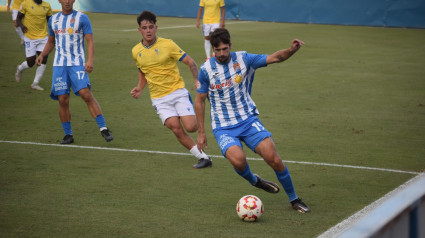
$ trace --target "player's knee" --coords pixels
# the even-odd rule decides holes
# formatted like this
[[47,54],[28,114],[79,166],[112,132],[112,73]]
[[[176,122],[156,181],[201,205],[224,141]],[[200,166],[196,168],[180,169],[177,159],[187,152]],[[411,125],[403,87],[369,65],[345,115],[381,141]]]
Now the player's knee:
[[58,100],[60,107],[67,107],[69,104],[69,97],[59,97]]
[[31,58],[27,58],[27,63],[30,68],[34,66],[35,64],[35,57],[29,57]]
[[197,124],[190,124],[192,125],[185,126],[186,131],[190,132],[191,133],[196,132],[198,128]]

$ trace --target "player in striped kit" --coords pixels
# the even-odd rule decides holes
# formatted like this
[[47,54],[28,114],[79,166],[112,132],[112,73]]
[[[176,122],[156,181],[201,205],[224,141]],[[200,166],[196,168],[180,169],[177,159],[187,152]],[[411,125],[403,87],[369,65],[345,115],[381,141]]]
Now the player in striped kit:
[[211,106],[210,110],[213,133],[223,154],[230,162],[238,174],[255,186],[271,193],[276,193],[280,190],[277,184],[263,179],[251,171],[242,148],[242,141],[252,150],[261,156],[265,161],[275,172],[278,179],[288,196],[294,210],[304,213],[311,211],[297,196],[288,170],[277,151],[270,132],[266,130],[257,116],[259,113],[254,102],[251,97],[251,89],[256,69],[270,64],[284,61],[291,57],[304,43],[297,39],[292,40],[291,48],[280,50],[270,55],[262,55],[250,54],[244,51],[236,52],[231,52],[230,32],[223,28],[217,28],[210,36],[213,49],[215,56],[202,65],[199,72],[197,90],[197,96],[195,102],[195,109],[199,127],[197,144],[200,151],[207,147],[207,141],[204,128],[205,101],[207,96]]
[[[62,7],[62,11],[52,16],[48,22],[49,34],[48,41],[43,51],[37,59],[37,64],[41,64],[44,58],[56,47],[55,57],[53,64],[53,68],[52,85],[50,97],[55,100],[59,100],[59,113],[65,135],[60,144],[69,144],[74,142],[71,125],[71,114],[69,108],[69,97],[71,87],[76,95],[81,97],[86,103],[91,114],[96,121],[100,130],[100,133],[108,143],[113,140],[113,136],[107,127],[100,107],[92,93],[88,73],[92,73],[93,67],[94,53],[93,32],[89,18],[83,13],[73,9],[74,0],[59,0]],[[85,59],[84,40],[86,40],[88,49],[88,53],[87,62]]]

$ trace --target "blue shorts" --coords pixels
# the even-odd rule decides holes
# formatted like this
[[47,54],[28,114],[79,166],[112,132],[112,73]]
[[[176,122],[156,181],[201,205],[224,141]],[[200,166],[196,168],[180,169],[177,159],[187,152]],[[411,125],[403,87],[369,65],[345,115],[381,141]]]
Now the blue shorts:
[[78,91],[88,87],[90,90],[91,86],[88,74],[85,70],[85,66],[53,66],[52,86],[51,91],[50,97],[55,100],[58,100],[58,96],[68,94],[70,93],[71,86],[75,95],[79,96]]
[[260,120],[255,116],[250,118],[235,126],[223,128],[218,128],[213,131],[215,137],[222,153],[224,157],[227,149],[234,145],[241,146],[239,147],[243,148],[241,141],[243,141],[251,150],[255,152],[255,149],[261,141],[271,136],[272,134],[266,130]]

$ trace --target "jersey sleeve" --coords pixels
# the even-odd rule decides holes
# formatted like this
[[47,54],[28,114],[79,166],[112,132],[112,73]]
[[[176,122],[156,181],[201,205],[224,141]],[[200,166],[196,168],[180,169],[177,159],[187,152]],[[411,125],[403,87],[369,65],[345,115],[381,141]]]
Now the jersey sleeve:
[[48,32],[49,36],[55,36],[55,33],[53,29],[52,28],[52,18],[54,17],[50,17],[48,23]]
[[170,40],[170,54],[173,59],[181,61],[186,55],[186,51],[185,53],[174,41]]
[[93,34],[91,23],[88,17],[86,16],[88,15],[83,14],[81,17],[81,27],[83,31],[84,35],[89,34]]
[[205,7],[205,2],[202,0],[200,0],[199,6],[201,7]]
[[267,55],[249,54],[248,52],[246,55],[246,58],[250,66],[255,69],[268,66],[267,65],[266,60],[267,59]]
[[199,85],[197,85],[197,92],[200,93],[208,93],[209,89],[209,78],[207,72],[201,68],[199,71],[198,75],[198,79]]
[[48,10],[46,15],[48,16],[52,16],[53,14],[52,9],[50,3],[48,6]]
[[136,65],[139,70],[141,69],[141,67],[138,62],[137,58],[139,53],[138,54],[137,47],[136,45],[134,48],[133,46],[132,52],[132,56],[134,61]]
[[224,0],[220,0],[220,7],[224,7],[225,5],[225,4]]
[[22,1],[21,9],[18,11],[25,15],[26,13],[27,4],[25,0],[23,3]]

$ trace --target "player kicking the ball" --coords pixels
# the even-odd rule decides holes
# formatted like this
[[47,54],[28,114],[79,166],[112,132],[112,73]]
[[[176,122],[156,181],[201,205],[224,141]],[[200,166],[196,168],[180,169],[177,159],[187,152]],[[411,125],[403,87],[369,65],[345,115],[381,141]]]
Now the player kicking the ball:
[[[60,144],[69,144],[74,142],[71,125],[71,115],[69,107],[69,97],[71,87],[76,95],[80,96],[85,102],[91,114],[96,120],[102,136],[108,142],[113,141],[113,136],[107,127],[100,107],[93,95],[91,91],[91,86],[88,75],[93,69],[94,51],[93,34],[91,24],[88,17],[83,13],[72,9],[75,0],[58,0],[62,7],[62,11],[52,16],[48,22],[49,34],[47,43],[43,51],[39,56],[36,61],[39,66],[42,63],[44,58],[56,47],[55,56],[53,66],[52,87],[50,97],[55,100],[59,100],[59,115],[65,135]],[[84,39],[86,40],[88,48],[88,57],[86,62],[85,57]]]
[[270,55],[262,55],[250,54],[244,51],[238,52],[231,52],[230,32],[223,28],[219,28],[210,34],[210,39],[215,56],[202,65],[199,72],[195,108],[199,127],[197,144],[200,151],[207,147],[207,140],[204,128],[205,101],[207,96],[211,105],[211,121],[213,132],[223,155],[229,160],[238,174],[255,186],[271,193],[279,193],[279,186],[273,182],[267,181],[252,173],[246,159],[246,156],[242,148],[242,141],[252,150],[261,156],[265,161],[275,172],[278,179],[288,196],[293,209],[303,213],[311,212],[309,207],[303,203],[296,193],[288,170],[277,151],[270,132],[266,130],[257,116],[259,113],[254,102],[251,98],[251,88],[254,77],[255,70],[269,64],[281,62],[291,57],[304,43],[298,39],[294,39],[290,48],[278,51]]
[[148,84],[152,103],[163,124],[173,132],[179,142],[186,148],[198,159],[198,163],[193,166],[195,169],[210,167],[212,166],[212,161],[204,152],[200,152],[194,141],[186,132],[195,132],[198,128],[190,95],[179,72],[176,60],[180,61],[187,65],[191,71],[196,84],[198,73],[196,62],[176,44],[172,40],[159,37],[156,36],[157,27],[156,22],[156,15],[149,11],[144,11],[138,16],[137,21],[139,25],[139,31],[142,36],[142,41],[132,48],[132,55],[138,69],[139,81],[137,86],[131,90],[131,94],[135,99],[139,98],[145,86]]

